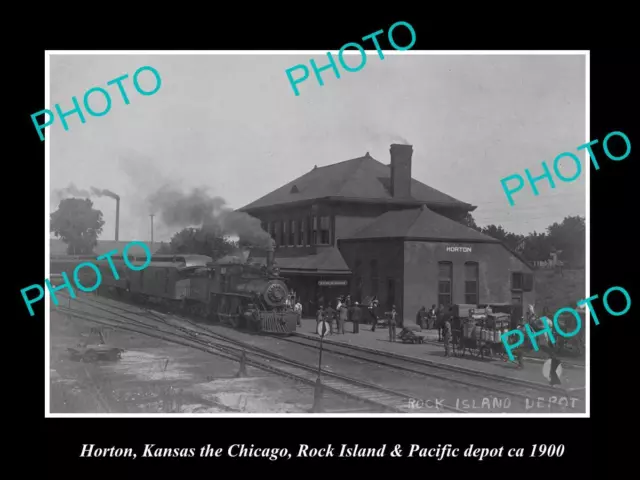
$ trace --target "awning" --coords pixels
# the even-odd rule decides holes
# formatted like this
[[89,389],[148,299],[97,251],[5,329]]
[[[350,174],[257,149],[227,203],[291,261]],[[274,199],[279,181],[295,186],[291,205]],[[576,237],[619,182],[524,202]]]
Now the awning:
[[[298,256],[286,256],[286,251],[276,253],[275,260],[277,267],[279,267],[281,274],[287,275],[288,274],[322,276],[351,275],[351,272],[338,249],[334,247],[318,248],[317,253],[313,254]],[[266,265],[266,259],[263,257],[253,257],[255,261]]]

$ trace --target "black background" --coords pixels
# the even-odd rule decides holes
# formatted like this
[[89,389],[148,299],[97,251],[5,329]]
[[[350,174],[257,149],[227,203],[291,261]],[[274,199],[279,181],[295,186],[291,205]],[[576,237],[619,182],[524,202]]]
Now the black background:
[[[635,388],[631,362],[622,361],[621,355],[634,348],[632,317],[635,307],[624,317],[612,317],[595,301],[601,325],[591,327],[591,419],[417,419],[221,418],[179,419],[45,419],[44,436],[39,434],[44,411],[42,354],[44,314],[41,302],[35,309],[37,315],[30,318],[18,290],[44,280],[42,210],[44,202],[44,149],[29,115],[53,105],[44,105],[44,50],[78,49],[275,50],[333,50],[401,20],[413,24],[418,39],[412,50],[484,49],[535,50],[571,49],[590,50],[591,98],[591,139],[603,139],[610,131],[621,130],[631,138],[632,154],[621,163],[607,160],[599,143],[594,150],[601,164],[598,172],[591,167],[591,294],[601,294],[614,285],[624,286],[636,298],[630,274],[635,265],[632,202],[635,178],[631,171],[636,151],[631,119],[636,103],[631,92],[638,79],[631,62],[638,54],[624,49],[625,41],[611,36],[624,28],[619,19],[603,34],[605,20],[598,14],[583,22],[571,14],[560,20],[558,11],[546,11],[537,19],[500,12],[490,21],[460,5],[455,14],[426,10],[422,13],[384,12],[347,18],[345,10],[324,4],[292,4],[287,12],[259,12],[249,5],[241,15],[221,12],[215,4],[193,7],[187,16],[172,14],[172,20],[153,20],[159,5],[149,6],[144,15],[135,18],[128,7],[113,5],[98,15],[47,17],[43,45],[32,36],[23,48],[5,98],[17,102],[9,115],[11,128],[5,127],[5,145],[13,144],[21,148],[5,150],[5,184],[18,190],[5,196],[11,218],[5,236],[5,255],[13,265],[8,293],[15,314],[5,319],[5,341],[18,351],[10,360],[5,385],[10,403],[8,420],[18,421],[8,438],[23,457],[21,465],[30,469],[46,468],[50,474],[91,476],[110,473],[122,476],[193,474],[211,476],[235,476],[248,469],[266,476],[284,467],[301,476],[320,474],[400,476],[441,474],[449,478],[515,476],[519,478],[591,477],[604,466],[609,449],[619,467],[636,439],[630,424]],[[139,456],[145,443],[166,447],[200,447],[207,444],[225,449],[235,443],[265,447],[286,447],[295,452],[300,442],[315,446],[347,443],[370,447],[418,443],[427,446],[449,443],[462,450],[470,444],[486,447],[525,447],[525,459],[446,459],[442,462],[417,458],[293,460],[272,462],[265,459],[144,459]],[[132,447],[138,451],[138,459],[80,459],[79,454],[83,445]],[[564,457],[555,459],[527,457],[532,444],[565,444]],[[610,48],[597,48],[596,31],[608,40]],[[355,10],[381,12],[383,8],[361,3]],[[379,38],[383,49],[391,49],[384,35]],[[398,30],[397,44],[407,44]],[[352,474],[343,469],[347,465],[357,469]]]

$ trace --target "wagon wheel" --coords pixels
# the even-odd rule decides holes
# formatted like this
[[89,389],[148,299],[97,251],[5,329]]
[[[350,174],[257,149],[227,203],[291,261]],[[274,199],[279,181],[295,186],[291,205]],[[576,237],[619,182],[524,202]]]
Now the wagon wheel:
[[491,346],[485,343],[481,347],[481,356],[484,361],[485,356],[490,359],[493,357]]
[[480,342],[479,347],[480,356],[483,361],[487,355],[489,358],[491,355],[490,356],[489,346],[484,342]]

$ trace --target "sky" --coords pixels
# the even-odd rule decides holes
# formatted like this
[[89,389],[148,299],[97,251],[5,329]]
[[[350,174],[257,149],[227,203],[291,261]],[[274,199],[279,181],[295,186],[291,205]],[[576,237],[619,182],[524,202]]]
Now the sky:
[[[587,141],[585,125],[585,55],[396,55],[386,52],[382,61],[374,50],[361,71],[351,73],[341,70],[340,80],[328,69],[321,74],[326,85],[320,86],[312,75],[299,86],[300,96],[294,95],[284,70],[314,58],[319,66],[327,64],[326,55],[54,55],[50,56],[50,110],[58,103],[63,112],[73,108],[73,95],[81,104],[85,92],[94,86],[108,89],[112,100],[111,110],[102,117],[87,116],[83,125],[77,115],[68,116],[69,131],[64,130],[58,117],[46,131],[50,142],[52,209],[58,207],[53,192],[72,183],[79,189],[107,189],[121,195],[119,240],[150,240],[150,217],[143,200],[168,182],[186,190],[203,186],[237,209],[318,167],[369,154],[388,165],[390,143],[413,144],[412,177],[458,199],[478,206],[472,214],[479,225],[498,224],[515,233],[540,232],[569,215],[585,215],[586,155],[580,152],[583,172],[575,182],[565,183],[556,180],[555,190],[544,180],[536,183],[541,195],[535,197],[528,185],[514,196],[515,206],[510,206],[499,180],[528,168],[534,176],[543,174],[542,160],[552,169],[554,157],[563,152],[573,152]],[[162,85],[156,94],[146,97],[135,92],[131,78],[139,66],[153,66],[161,75]],[[104,197],[92,199],[105,220],[103,240],[115,238],[115,201]],[[130,74],[124,85],[131,104],[125,105],[116,87],[105,83],[124,74]],[[154,219],[154,241],[168,240],[175,229],[166,228]],[[577,169],[569,159],[559,162],[562,174],[571,177]],[[144,90],[154,87],[153,75],[145,71],[139,78]],[[99,112],[105,104],[98,93],[90,104]],[[350,64],[357,65],[356,57],[348,58]]]

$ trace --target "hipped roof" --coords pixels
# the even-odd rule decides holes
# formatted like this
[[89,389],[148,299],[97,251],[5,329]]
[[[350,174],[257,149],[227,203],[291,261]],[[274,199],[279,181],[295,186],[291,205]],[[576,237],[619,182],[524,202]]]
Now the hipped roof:
[[415,179],[411,179],[411,198],[394,198],[390,191],[390,165],[386,165],[374,159],[367,153],[365,156],[314,169],[240,209],[245,210],[329,197],[355,201],[411,201],[424,203],[434,206],[456,207],[470,211],[476,207],[445,194]]
[[[275,260],[278,267],[283,271],[296,271],[302,273],[333,274],[349,274],[350,270],[338,249],[334,247],[323,247],[318,249],[317,253],[303,256],[287,257],[280,257],[276,251]],[[253,260],[263,263],[267,262],[265,257],[256,256]]]
[[424,206],[397,211],[391,211],[381,215],[372,223],[358,230],[349,237],[340,241],[346,241],[389,238],[405,239],[429,241],[439,241],[479,243],[498,243],[532,270],[532,265],[521,255],[507,247],[503,242],[434,212]]
[[390,238],[409,238],[429,240],[468,241],[474,242],[501,243],[496,239],[434,212],[423,205],[422,207],[384,213],[373,222],[350,235],[349,239]]

